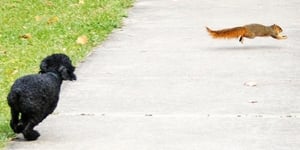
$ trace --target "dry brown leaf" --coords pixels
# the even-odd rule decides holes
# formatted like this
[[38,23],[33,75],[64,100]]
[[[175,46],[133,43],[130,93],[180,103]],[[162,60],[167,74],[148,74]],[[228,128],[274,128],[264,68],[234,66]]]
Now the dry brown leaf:
[[23,39],[31,39],[32,37],[33,36],[29,33],[26,34],[18,36]]
[[2,54],[4,55],[8,52],[4,50],[0,50],[0,54]]
[[78,44],[84,45],[87,44],[88,40],[88,37],[85,35],[81,35],[83,36],[78,37],[76,41],[77,45]]
[[45,0],[45,4],[48,6],[53,6],[53,3],[51,1],[47,0],[46,2]]
[[47,22],[49,24],[53,24],[59,21],[59,18],[56,16],[49,18]]

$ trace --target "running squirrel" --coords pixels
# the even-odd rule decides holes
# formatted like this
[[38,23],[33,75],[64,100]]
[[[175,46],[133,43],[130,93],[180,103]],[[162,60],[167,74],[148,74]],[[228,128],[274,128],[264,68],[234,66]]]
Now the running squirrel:
[[243,43],[243,39],[244,37],[247,38],[252,39],[258,36],[264,37],[268,36],[272,36],[271,37],[279,40],[282,39],[287,39],[287,37],[288,36],[279,34],[283,31],[281,27],[275,24],[274,24],[270,26],[266,26],[259,24],[249,24],[247,25],[238,27],[230,28],[219,30],[211,30],[210,28],[206,27],[207,30],[210,35],[214,38],[221,38],[228,39],[235,38],[239,38],[239,42]]

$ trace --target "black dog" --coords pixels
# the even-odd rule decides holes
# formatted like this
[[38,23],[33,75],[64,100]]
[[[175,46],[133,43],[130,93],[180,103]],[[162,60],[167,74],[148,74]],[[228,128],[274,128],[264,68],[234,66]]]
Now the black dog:
[[47,57],[41,62],[40,67],[40,74],[27,75],[16,80],[14,84],[12,85],[10,93],[8,95],[8,103],[11,109],[11,120],[10,125],[15,133],[23,133],[26,140],[35,140],[41,135],[36,131],[32,129],[37,125],[50,114],[53,112],[57,105],[59,98],[60,88],[63,80],[76,80],[76,76],[74,73],[75,68],[72,64],[68,56],[64,54],[54,54]]

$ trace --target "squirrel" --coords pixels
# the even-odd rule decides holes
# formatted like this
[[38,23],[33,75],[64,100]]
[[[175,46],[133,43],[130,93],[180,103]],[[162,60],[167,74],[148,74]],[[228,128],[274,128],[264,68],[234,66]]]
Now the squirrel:
[[239,38],[239,42],[243,43],[244,36],[246,38],[252,39],[259,36],[262,37],[271,36],[272,38],[280,40],[281,39],[287,39],[287,37],[288,36],[279,34],[283,31],[281,27],[275,24],[271,25],[272,26],[267,26],[259,24],[250,24],[246,25],[237,27],[224,29],[220,30],[211,30],[210,28],[206,27],[207,30],[210,35],[214,38],[222,38],[226,39],[235,38]]

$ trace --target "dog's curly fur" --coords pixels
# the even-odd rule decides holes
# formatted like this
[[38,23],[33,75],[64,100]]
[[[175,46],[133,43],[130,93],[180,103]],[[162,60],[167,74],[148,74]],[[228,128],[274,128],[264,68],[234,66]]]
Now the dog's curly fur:
[[60,88],[63,80],[76,80],[76,75],[74,74],[75,68],[72,64],[68,56],[64,54],[53,54],[43,59],[40,65],[40,74],[27,75],[16,80],[14,84],[12,85],[11,90],[7,97],[9,105],[11,109],[11,117],[10,125],[15,133],[23,133],[25,140],[35,140],[41,135],[35,130],[32,129],[37,125],[50,114],[53,112],[57,105],[59,98]]

